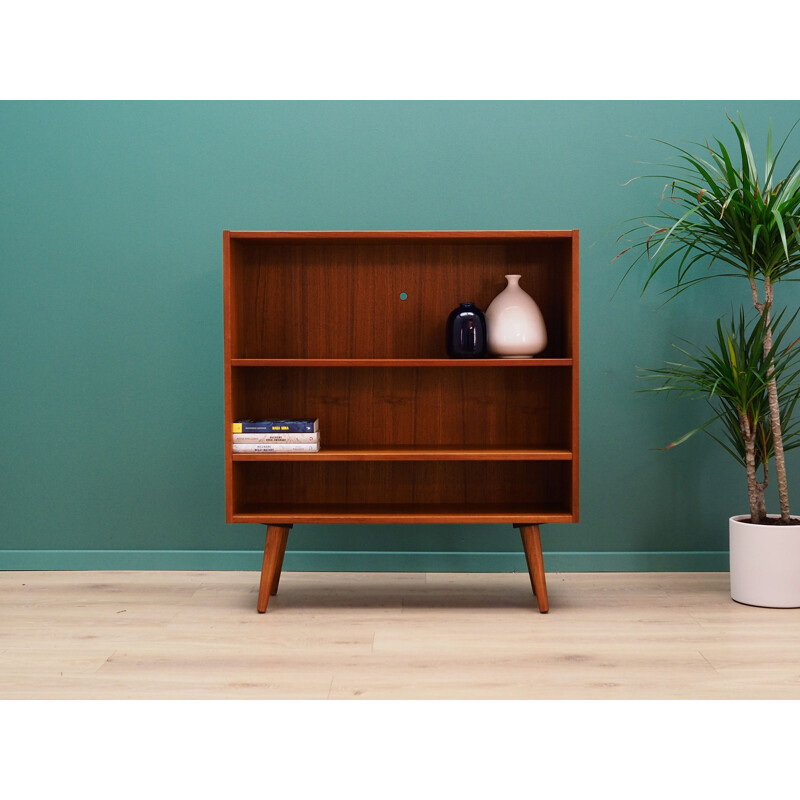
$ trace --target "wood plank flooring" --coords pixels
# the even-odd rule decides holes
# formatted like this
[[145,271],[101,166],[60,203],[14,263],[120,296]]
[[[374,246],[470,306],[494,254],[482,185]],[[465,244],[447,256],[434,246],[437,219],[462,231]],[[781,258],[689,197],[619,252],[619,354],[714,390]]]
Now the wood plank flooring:
[[258,572],[0,572],[0,699],[587,699],[800,699],[800,610],[760,609],[736,604],[729,598],[727,573],[549,573],[550,613],[538,613],[527,574],[285,573],[265,615],[256,613]]

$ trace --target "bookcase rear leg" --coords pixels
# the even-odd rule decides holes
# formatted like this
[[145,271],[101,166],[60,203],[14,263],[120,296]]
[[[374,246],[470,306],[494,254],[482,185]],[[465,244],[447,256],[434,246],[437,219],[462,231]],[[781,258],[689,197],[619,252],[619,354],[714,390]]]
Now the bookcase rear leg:
[[514,527],[519,528],[521,536],[533,592],[537,600],[539,611],[546,614],[550,608],[547,594],[546,581],[539,524],[515,524]]
[[292,526],[269,524],[267,528],[259,591],[257,605],[258,613],[265,613],[267,608],[270,595],[276,594],[282,568],[289,532]]

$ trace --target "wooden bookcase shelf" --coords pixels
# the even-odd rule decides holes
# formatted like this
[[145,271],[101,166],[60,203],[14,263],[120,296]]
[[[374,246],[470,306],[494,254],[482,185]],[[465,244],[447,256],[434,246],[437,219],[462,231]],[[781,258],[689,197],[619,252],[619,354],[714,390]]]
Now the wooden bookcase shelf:
[[452,359],[448,358],[404,359],[379,358],[363,359],[317,359],[305,358],[257,359],[249,358],[247,359],[231,359],[231,366],[236,367],[286,367],[290,366],[307,367],[455,367],[459,368],[484,366],[517,368],[524,367],[539,367],[554,366],[571,367],[573,363],[572,359],[566,358],[492,359],[487,358],[477,359]]
[[523,461],[553,461],[572,460],[572,454],[569,450],[549,449],[535,449],[519,447],[429,446],[412,445],[404,447],[394,446],[353,447],[343,446],[333,447],[327,446],[318,453],[289,452],[256,454],[233,454],[233,461],[276,460],[343,461],[496,461],[516,460]]
[[[258,609],[262,612],[277,588],[289,527],[301,523],[511,523],[519,527],[540,611],[548,610],[539,524],[578,521],[578,230],[560,231],[359,232],[224,232],[226,492],[227,522],[268,525]],[[473,301],[483,310],[504,287],[506,274],[522,274],[522,286],[540,305],[548,330],[548,348],[530,359],[447,359],[444,330],[447,314],[461,302]],[[317,453],[232,454],[231,423],[238,418],[319,418],[322,449]]]
[[[482,523],[486,524],[515,523],[518,518],[526,516],[529,511],[525,506],[493,506],[489,504],[449,504],[445,503],[425,504],[418,503],[410,510],[406,504],[389,503],[373,504],[311,504],[299,507],[288,504],[273,504],[266,507],[257,505],[243,507],[233,520],[237,522],[259,523],[267,509],[277,525],[291,525],[299,523],[349,523],[356,522],[373,524],[394,523],[408,523],[427,524],[448,523],[471,524]],[[539,505],[537,509],[537,518],[541,522],[571,522],[572,518],[569,509]]]

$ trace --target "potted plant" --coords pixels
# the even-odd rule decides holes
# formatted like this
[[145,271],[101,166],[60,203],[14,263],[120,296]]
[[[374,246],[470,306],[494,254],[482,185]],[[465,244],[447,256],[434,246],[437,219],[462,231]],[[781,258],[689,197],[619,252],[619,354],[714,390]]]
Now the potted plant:
[[641,377],[658,381],[649,391],[703,397],[713,412],[707,421],[684,434],[664,449],[681,444],[700,431],[706,432],[745,468],[750,515],[731,518],[730,524],[731,553],[731,594],[734,599],[748,604],[787,607],[800,606],[800,537],[795,525],[771,525],[766,510],[765,492],[770,480],[769,462],[774,456],[768,385],[773,380],[777,386],[780,405],[784,452],[800,445],[800,428],[791,418],[800,395],[800,346],[785,343],[797,313],[784,326],[781,314],[772,319],[772,344],[765,349],[765,316],[758,314],[748,322],[744,309],[740,309],[738,323],[734,318],[729,327],[723,319],[717,320],[715,340],[704,348],[676,347],[682,360],[668,362],[660,368],[642,370]]
[[[645,291],[655,276],[668,266],[674,267],[676,278],[671,290],[675,295],[709,278],[734,275],[745,278],[758,320],[749,330],[743,318],[729,330],[718,327],[718,357],[730,342],[761,346],[762,362],[758,365],[750,352],[752,378],[760,374],[765,386],[757,402],[764,404],[756,428],[762,440],[757,462],[763,470],[773,458],[781,514],[766,514],[762,489],[760,505],[751,506],[751,514],[731,517],[730,526],[732,598],[755,605],[800,606],[800,520],[790,514],[785,454],[787,448],[785,426],[796,398],[786,372],[781,372],[782,354],[776,345],[775,285],[800,270],[800,159],[782,180],[775,179],[778,159],[791,133],[791,129],[773,156],[771,125],[768,133],[764,171],[759,173],[753,155],[753,148],[741,118],[736,122],[728,118],[735,132],[737,148],[731,152],[718,138],[713,145],[697,146],[699,153],[664,142],[678,153],[679,160],[662,174],[644,176],[667,181],[658,212],[626,231],[620,238],[632,238],[632,244],[619,255],[636,254],[625,275],[643,263],[646,270]],[[774,538],[784,574],[790,554],[782,549],[786,542],[797,543],[798,561],[791,569],[794,587],[788,594],[758,588],[762,580],[775,587],[777,576],[770,573],[769,542]],[[740,571],[745,568],[757,576],[742,581]],[[748,475],[748,492],[753,490],[751,471]],[[735,418],[728,413],[728,432]],[[742,594],[738,586],[755,587]]]

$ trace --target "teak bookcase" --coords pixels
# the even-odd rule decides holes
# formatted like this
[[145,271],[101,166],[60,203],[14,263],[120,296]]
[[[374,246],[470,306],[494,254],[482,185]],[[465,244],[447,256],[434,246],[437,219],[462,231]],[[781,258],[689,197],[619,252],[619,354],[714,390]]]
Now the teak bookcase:
[[[519,528],[539,611],[549,610],[539,524],[578,521],[579,231],[564,231],[352,232],[224,232],[225,408],[227,522],[268,525],[257,610],[263,612],[277,590],[289,529],[298,523],[509,523]],[[461,302],[473,301],[483,310],[506,285],[505,274],[521,274],[521,285],[540,305],[548,330],[548,349],[532,358],[448,359],[445,350],[445,325],[449,312]],[[241,418],[308,418],[320,419],[321,451],[317,453],[232,454],[231,422]]]

